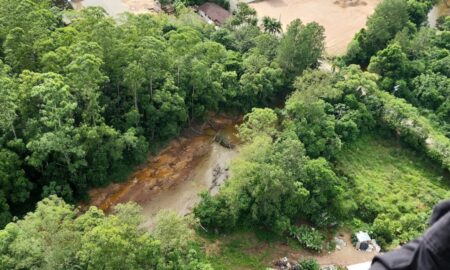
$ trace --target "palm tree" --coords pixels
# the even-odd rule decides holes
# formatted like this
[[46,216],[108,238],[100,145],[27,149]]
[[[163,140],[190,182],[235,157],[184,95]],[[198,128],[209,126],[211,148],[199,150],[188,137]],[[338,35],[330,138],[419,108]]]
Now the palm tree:
[[262,24],[265,32],[267,32],[273,34],[277,34],[281,33],[282,29],[282,26],[280,21],[270,17],[266,16],[265,15],[262,19]]

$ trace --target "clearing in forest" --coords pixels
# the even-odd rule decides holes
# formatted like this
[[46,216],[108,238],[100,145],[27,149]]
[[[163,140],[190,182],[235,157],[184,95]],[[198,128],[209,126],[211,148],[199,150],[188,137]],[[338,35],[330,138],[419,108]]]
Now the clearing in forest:
[[306,23],[314,21],[325,27],[326,43],[326,50],[328,54],[332,56],[344,54],[348,45],[358,31],[365,26],[368,16],[372,14],[380,0],[266,0],[252,3],[249,5],[256,10],[259,17],[268,16],[281,20],[284,30],[290,22],[296,19],[300,19]]

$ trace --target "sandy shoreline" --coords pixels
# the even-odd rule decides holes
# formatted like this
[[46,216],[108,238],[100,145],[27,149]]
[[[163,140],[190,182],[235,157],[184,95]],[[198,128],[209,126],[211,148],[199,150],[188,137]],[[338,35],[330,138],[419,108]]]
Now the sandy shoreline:
[[326,52],[332,56],[344,54],[349,43],[357,32],[365,26],[367,19],[373,12],[380,0],[361,0],[358,2],[354,1],[334,0],[267,0],[255,2],[250,4],[257,12],[259,17],[268,16],[275,18],[280,19],[285,30],[289,23],[295,19],[299,18],[305,23],[315,21],[325,28],[326,42]]

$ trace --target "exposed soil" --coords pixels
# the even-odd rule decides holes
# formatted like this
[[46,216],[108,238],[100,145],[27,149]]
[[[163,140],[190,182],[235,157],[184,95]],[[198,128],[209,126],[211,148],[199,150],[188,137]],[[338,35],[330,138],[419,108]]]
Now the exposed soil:
[[235,125],[237,121],[224,117],[213,117],[207,123],[184,130],[181,136],[173,141],[156,155],[149,157],[147,162],[135,171],[126,182],[113,184],[102,188],[92,189],[89,193],[91,200],[90,204],[98,207],[108,213],[116,204],[133,201],[142,206],[147,221],[143,225],[151,225],[150,219],[161,209],[172,209],[183,215],[189,212],[192,207],[198,200],[198,193],[203,190],[217,193],[218,186],[226,179],[228,164],[237,153],[237,149],[229,149],[214,142],[214,137],[220,133],[228,139],[230,143],[237,144],[238,140],[235,134]]
[[131,12],[137,14],[151,12],[159,12],[161,11],[161,7],[158,0],[122,0],[129,8]]
[[330,265],[339,265],[344,266],[371,261],[376,254],[375,252],[366,252],[357,250],[352,246],[351,239],[351,234],[347,232],[342,232],[341,238],[346,241],[347,245],[340,250],[336,250],[329,253],[325,251],[319,254],[315,253],[305,250],[298,251],[293,249],[287,245],[280,245],[276,249],[278,250],[274,255],[272,259],[272,263],[277,260],[281,258],[286,257],[292,260],[297,261],[301,259],[311,258],[315,258],[321,266]]
[[330,253],[314,254],[294,254],[293,258],[308,257],[312,257],[316,258],[321,265],[340,265],[344,266],[371,261],[376,254],[375,252],[370,252],[360,251],[354,248],[351,242],[351,234],[345,231],[340,237],[348,244],[340,250],[336,250]]
[[367,17],[373,13],[375,7],[382,0],[287,0],[267,0],[251,3],[250,6],[256,9],[259,17],[268,16],[281,20],[284,30],[290,22],[298,18],[307,23],[315,21],[325,28],[326,42],[326,50],[329,55],[333,56],[345,53],[347,46],[357,32],[366,25]]
[[[269,243],[265,241],[259,241],[248,235],[231,235],[214,241],[206,245],[205,248],[207,255],[212,256],[221,256],[221,252],[225,246],[229,245],[228,241],[232,243],[235,237],[239,237],[247,240],[250,244],[241,251],[250,256],[255,256],[263,260],[263,264],[268,267],[273,266],[276,262],[282,258],[287,257],[290,261],[295,262],[303,259],[312,258],[316,259],[321,266],[335,265],[346,266],[371,261],[376,254],[376,252],[366,252],[357,250],[352,246],[351,239],[351,233],[347,232],[341,232],[339,236],[348,244],[340,250],[336,250],[332,252],[328,252],[324,251],[318,254],[304,249],[301,250],[295,249],[286,244],[278,243]],[[240,268],[238,265],[236,269]]]

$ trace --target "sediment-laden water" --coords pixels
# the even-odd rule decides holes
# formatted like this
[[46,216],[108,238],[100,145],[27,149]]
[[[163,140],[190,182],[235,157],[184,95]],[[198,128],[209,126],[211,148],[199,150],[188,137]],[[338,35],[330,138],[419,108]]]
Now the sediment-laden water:
[[151,227],[154,216],[162,209],[171,209],[182,215],[188,214],[199,200],[198,194],[203,191],[217,192],[219,187],[228,178],[228,168],[231,161],[238,153],[238,140],[235,127],[236,121],[226,118],[215,117],[194,132],[188,129],[185,134],[174,140],[156,155],[149,158],[147,163],[141,166],[130,176],[129,180],[123,183],[112,184],[106,187],[90,190],[91,203],[107,212],[111,211],[116,204],[132,201],[138,203],[143,209],[143,214],[146,220],[143,226]]

